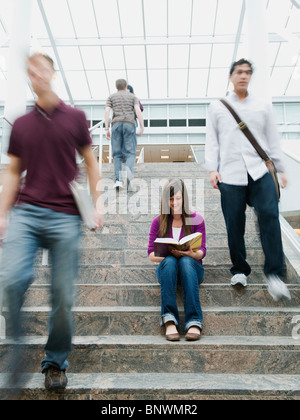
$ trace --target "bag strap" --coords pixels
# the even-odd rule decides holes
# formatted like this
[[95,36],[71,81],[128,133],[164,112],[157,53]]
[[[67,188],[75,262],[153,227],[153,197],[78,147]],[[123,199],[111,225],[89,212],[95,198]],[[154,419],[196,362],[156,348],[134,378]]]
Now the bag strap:
[[234,110],[229,104],[228,102],[223,99],[219,99],[223,104],[230,112],[237,122],[239,127],[244,134],[248,139],[257,152],[264,161],[267,162],[271,161],[270,157],[267,154],[262,148],[257,141],[254,136],[251,132],[246,123],[242,121],[238,115]]

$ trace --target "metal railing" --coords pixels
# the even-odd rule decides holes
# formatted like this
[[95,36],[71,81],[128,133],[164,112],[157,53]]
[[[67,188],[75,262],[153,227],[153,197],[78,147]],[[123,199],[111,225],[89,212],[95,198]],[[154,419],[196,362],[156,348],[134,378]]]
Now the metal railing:
[[[98,147],[99,147],[99,168],[100,174],[102,173],[103,157],[103,150],[104,144],[103,140],[104,132],[105,121],[103,120],[97,124],[89,129],[90,134],[99,129],[100,130],[99,137],[99,144],[93,144],[93,146]],[[109,162],[111,165],[112,161],[112,153],[111,140],[109,143]]]

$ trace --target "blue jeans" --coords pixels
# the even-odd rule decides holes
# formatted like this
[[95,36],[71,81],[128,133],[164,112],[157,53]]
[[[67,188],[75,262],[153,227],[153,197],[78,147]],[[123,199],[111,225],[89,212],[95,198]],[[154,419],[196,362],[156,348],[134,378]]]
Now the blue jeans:
[[21,336],[21,327],[20,314],[24,295],[34,278],[34,261],[36,253],[39,247],[49,249],[52,263],[51,290],[51,300],[52,308],[49,321],[49,338],[45,348],[46,356],[42,363],[42,369],[52,366],[64,370],[68,367],[67,358],[72,349],[72,326],[73,284],[78,275],[79,253],[79,242],[81,234],[81,217],[57,212],[48,209],[30,205],[21,205],[14,208],[3,249],[2,273],[6,299],[5,302],[9,310],[9,323],[12,336],[17,339]]
[[173,321],[177,327],[179,324],[179,316],[176,298],[178,279],[181,283],[183,288],[184,293],[185,327],[186,332],[190,327],[199,327],[202,331],[203,325],[203,315],[200,302],[199,291],[199,286],[204,280],[204,269],[200,263],[189,257],[183,257],[178,259],[170,255],[162,261],[158,267],[156,273],[159,282],[161,286],[161,303],[162,309],[160,326],[162,326],[168,322]]
[[128,123],[119,123],[114,124],[112,128],[112,152],[114,161],[115,175],[116,181],[122,181],[122,168],[123,158],[125,161],[125,165],[127,173],[127,178],[130,182],[133,179],[135,162],[136,160],[137,143],[136,134],[136,126],[132,124]]
[[227,228],[229,246],[231,258],[233,265],[231,272],[233,275],[242,273],[248,276],[251,272],[251,268],[245,259],[247,258],[244,236],[246,219],[245,213],[247,205],[253,206],[258,217],[262,245],[265,256],[265,262],[264,271],[266,275],[274,274],[284,277],[284,259],[279,213],[278,200],[273,180],[269,173],[255,182],[249,175],[249,182],[248,186],[235,186],[222,183],[219,187],[221,195],[222,208]]

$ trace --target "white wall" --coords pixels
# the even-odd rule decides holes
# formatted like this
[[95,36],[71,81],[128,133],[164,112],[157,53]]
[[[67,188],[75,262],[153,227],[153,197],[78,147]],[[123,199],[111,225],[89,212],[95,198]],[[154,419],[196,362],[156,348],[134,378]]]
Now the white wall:
[[282,191],[282,197],[280,207],[281,212],[300,211],[300,142],[299,140],[295,141],[288,141],[284,142],[283,148],[285,152],[284,158],[289,184],[287,189]]

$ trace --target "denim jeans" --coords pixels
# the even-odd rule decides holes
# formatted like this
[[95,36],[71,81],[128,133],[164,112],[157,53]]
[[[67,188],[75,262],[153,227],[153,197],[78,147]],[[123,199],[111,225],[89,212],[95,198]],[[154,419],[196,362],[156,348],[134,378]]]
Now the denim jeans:
[[72,349],[72,326],[73,284],[78,275],[79,253],[79,242],[81,234],[81,216],[70,215],[31,205],[21,205],[14,208],[3,249],[2,274],[5,291],[5,303],[9,310],[9,323],[12,336],[17,339],[21,336],[21,325],[20,314],[24,295],[34,278],[34,261],[36,253],[39,247],[49,249],[52,264],[51,287],[51,300],[52,308],[49,321],[49,337],[45,348],[46,356],[42,363],[42,370],[51,365],[64,371],[68,366],[67,358]]
[[248,186],[235,186],[222,183],[219,187],[221,195],[222,208],[227,228],[229,246],[231,258],[233,265],[231,272],[233,275],[242,273],[248,276],[251,272],[251,268],[246,260],[247,256],[245,244],[245,228],[246,218],[245,211],[248,204],[254,208],[258,218],[262,245],[265,256],[265,262],[264,271],[266,275],[274,274],[284,277],[284,258],[281,231],[279,219],[279,209],[277,196],[273,180],[269,173],[255,182],[249,175],[249,182]]
[[161,303],[162,309],[160,326],[162,326],[168,322],[173,321],[177,327],[179,324],[179,316],[176,298],[177,286],[179,280],[183,288],[184,293],[185,327],[186,331],[193,326],[198,327],[202,330],[203,326],[203,316],[200,302],[199,291],[199,286],[204,280],[204,269],[200,263],[189,257],[183,257],[178,259],[170,255],[162,261],[158,267],[156,273],[159,282],[161,286]]
[[132,124],[128,123],[123,123],[119,122],[114,124],[112,128],[112,152],[114,161],[115,175],[116,181],[122,181],[122,164],[124,159],[128,182],[129,181],[133,180],[135,162],[136,160],[137,142],[136,135],[136,126]]

